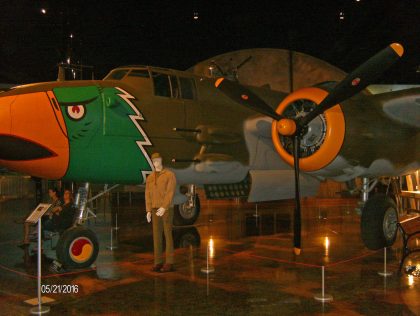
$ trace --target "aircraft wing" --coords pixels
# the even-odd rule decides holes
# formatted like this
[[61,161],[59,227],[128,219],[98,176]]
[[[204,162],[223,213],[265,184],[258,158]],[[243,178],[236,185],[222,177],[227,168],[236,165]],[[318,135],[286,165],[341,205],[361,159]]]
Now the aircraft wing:
[[[285,161],[281,159],[274,147],[271,137],[272,119],[265,116],[256,116],[247,120],[244,125],[244,131],[245,139],[248,149],[251,154],[250,159],[250,168],[249,172],[251,181],[250,191],[248,197],[249,202],[289,199],[294,198],[294,173],[292,168]],[[316,178],[310,175],[301,173],[300,177],[301,187],[301,192],[302,196],[313,196],[317,194],[321,182]]]
[[388,117],[400,123],[405,124],[412,127],[420,128],[420,86],[415,87],[413,86],[408,89],[401,90],[388,92],[375,95],[375,99],[382,104],[383,111]]

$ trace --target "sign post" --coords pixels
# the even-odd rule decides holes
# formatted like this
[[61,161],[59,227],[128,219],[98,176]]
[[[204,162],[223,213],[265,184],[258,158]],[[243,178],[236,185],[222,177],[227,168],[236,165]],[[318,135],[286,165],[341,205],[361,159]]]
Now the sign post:
[[48,204],[40,203],[35,209],[28,217],[25,222],[32,224],[38,224],[38,258],[37,263],[38,261],[37,268],[38,273],[37,276],[37,291],[38,305],[30,309],[30,314],[40,315],[45,314],[50,312],[50,308],[47,306],[42,306],[41,285],[41,277],[42,271],[41,267],[42,237],[42,217],[50,208],[52,204]]

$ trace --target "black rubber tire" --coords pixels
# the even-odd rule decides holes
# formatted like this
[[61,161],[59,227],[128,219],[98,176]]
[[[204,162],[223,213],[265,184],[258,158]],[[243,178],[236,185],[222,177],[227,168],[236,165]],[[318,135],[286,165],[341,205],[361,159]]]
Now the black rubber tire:
[[398,215],[397,208],[394,201],[389,197],[388,197],[383,194],[377,194],[368,200],[363,207],[361,219],[361,237],[366,247],[372,250],[377,250],[386,247],[392,246],[395,241],[397,233],[397,227],[395,223],[395,231],[392,236],[386,236],[384,230],[384,224],[385,214],[388,209],[391,212],[395,212],[394,216],[398,222]]
[[[75,269],[79,269],[86,268],[90,266],[94,263],[97,258],[99,251],[99,244],[95,233],[89,229],[85,227],[81,226],[77,226],[68,229],[62,233],[57,243],[56,250],[57,258],[60,263],[66,268]],[[76,256],[71,253],[70,247],[76,247],[82,245],[82,249],[84,249],[84,245],[89,243],[88,250],[78,261]]]
[[193,214],[187,218],[183,215],[180,209],[181,209],[182,205],[175,205],[174,208],[174,215],[173,224],[177,226],[180,226],[191,225],[195,223],[200,213],[201,206],[200,205],[200,200],[197,194],[195,196],[195,208]]

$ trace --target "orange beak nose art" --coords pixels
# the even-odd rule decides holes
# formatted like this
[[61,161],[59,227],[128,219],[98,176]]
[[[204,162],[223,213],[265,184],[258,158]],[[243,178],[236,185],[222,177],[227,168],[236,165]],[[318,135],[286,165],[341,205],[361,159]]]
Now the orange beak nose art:
[[36,92],[12,96],[0,97],[0,165],[9,169],[49,179],[58,179],[63,177],[67,170],[69,159],[69,148],[66,129],[61,111],[56,100],[51,92]]

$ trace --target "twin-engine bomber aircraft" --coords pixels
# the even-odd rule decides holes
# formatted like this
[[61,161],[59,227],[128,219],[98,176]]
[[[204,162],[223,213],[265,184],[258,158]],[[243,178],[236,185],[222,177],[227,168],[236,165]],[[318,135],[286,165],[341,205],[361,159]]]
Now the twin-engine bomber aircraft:
[[[296,254],[300,252],[301,240],[300,196],[316,195],[320,180],[328,178],[338,181],[348,181],[357,177],[401,176],[419,170],[420,87],[378,94],[373,94],[367,87],[404,54],[402,45],[394,43],[378,53],[338,83],[328,82],[297,90],[288,95],[265,87],[246,86],[224,77],[210,78],[188,72],[142,66],[121,67],[112,71],[102,80],[49,82],[20,86],[0,94],[0,166],[40,178],[91,183],[142,184],[152,169],[150,154],[157,150],[166,159],[165,163],[175,172],[180,189],[175,198],[177,224],[193,224],[199,213],[199,202],[193,185],[204,186],[208,195],[216,198],[247,197],[249,201],[260,201],[284,199],[294,197],[296,202],[294,217],[294,246]],[[362,214],[362,238],[368,248],[375,249],[390,245],[395,241],[397,217],[396,206],[388,197],[376,197],[365,204]],[[85,267],[93,263],[98,253],[98,245],[95,235],[89,229],[79,226],[63,233],[57,246],[57,256],[67,267]]]

